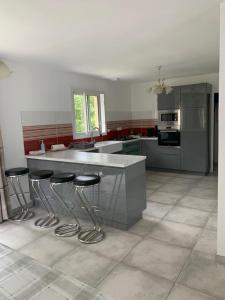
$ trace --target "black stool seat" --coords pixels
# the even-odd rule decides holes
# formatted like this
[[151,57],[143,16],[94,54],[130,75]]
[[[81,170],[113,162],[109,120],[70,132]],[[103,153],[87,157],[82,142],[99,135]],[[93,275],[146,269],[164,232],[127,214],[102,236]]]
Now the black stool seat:
[[6,178],[7,177],[16,176],[23,175],[27,174],[29,171],[29,169],[24,167],[19,167],[17,168],[12,168],[5,171]]
[[100,176],[93,174],[89,174],[91,175],[84,175],[76,176],[74,180],[74,185],[79,186],[89,186],[99,183],[101,178],[100,177]]
[[53,183],[64,183],[73,181],[75,177],[75,174],[71,173],[57,173],[59,174],[55,174],[50,178],[50,182]]
[[29,175],[30,179],[37,180],[46,179],[50,178],[53,174],[53,171],[49,170],[40,170],[32,172]]

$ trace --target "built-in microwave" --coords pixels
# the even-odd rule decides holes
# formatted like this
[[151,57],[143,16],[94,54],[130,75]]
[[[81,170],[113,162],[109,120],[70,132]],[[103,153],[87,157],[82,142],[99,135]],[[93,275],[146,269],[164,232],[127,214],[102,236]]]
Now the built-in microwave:
[[168,128],[175,129],[179,130],[180,128],[180,109],[175,109],[177,110],[159,110],[158,113],[158,128],[160,129],[164,129]]

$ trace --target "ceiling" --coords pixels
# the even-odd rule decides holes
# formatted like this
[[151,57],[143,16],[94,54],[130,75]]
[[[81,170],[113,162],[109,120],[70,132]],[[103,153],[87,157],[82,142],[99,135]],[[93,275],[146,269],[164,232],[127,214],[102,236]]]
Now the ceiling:
[[0,0],[0,58],[13,59],[47,63],[65,70],[98,76],[115,80],[117,78],[134,82],[139,81],[154,80],[157,75],[157,65],[163,65],[162,74],[168,78],[218,72],[219,56],[219,0],[69,0]]

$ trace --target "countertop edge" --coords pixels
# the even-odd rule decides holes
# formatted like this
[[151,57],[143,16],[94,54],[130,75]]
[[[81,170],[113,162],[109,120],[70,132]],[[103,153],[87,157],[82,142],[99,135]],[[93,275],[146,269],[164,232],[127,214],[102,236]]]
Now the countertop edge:
[[[70,163],[81,164],[96,165],[106,167],[125,168],[129,167],[146,160],[146,156],[137,156],[140,158],[134,162],[126,164],[127,165],[116,163],[106,163],[89,161],[75,160],[64,158],[60,158],[44,157],[41,155],[36,155],[38,156],[32,155],[26,155],[26,159],[45,160],[50,161],[61,162]],[[117,154],[112,154],[115,155]]]

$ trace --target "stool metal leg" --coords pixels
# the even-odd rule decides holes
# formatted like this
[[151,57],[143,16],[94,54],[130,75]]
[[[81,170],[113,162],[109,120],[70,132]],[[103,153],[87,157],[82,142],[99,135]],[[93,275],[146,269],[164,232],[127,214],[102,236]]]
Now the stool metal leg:
[[[20,206],[20,210],[10,219],[13,221],[18,222],[25,221],[30,219],[34,216],[34,212],[32,212],[29,208],[23,191],[20,183],[19,176],[14,176],[16,177],[10,177],[10,181],[12,188]],[[18,189],[19,187],[19,194],[18,192],[15,185],[14,180],[14,178],[16,178]],[[21,201],[20,196],[22,196],[23,202],[24,200],[24,206]]]
[[69,215],[73,217],[75,221],[75,223],[68,224],[64,224],[60,226],[59,226],[55,229],[55,233],[57,236],[64,237],[70,237],[76,235],[80,230],[80,224],[78,219],[74,213],[71,210],[61,196],[56,190],[55,187],[60,184],[51,183],[50,186],[50,187],[52,191],[55,196],[64,207]]
[[105,236],[105,234],[100,225],[94,211],[93,207],[91,207],[87,198],[84,192],[84,188],[82,187],[76,187],[76,191],[81,203],[89,217],[94,226],[93,229],[81,230],[78,235],[78,238],[82,243],[89,244],[97,243],[103,240]]
[[[49,228],[54,226],[58,224],[59,223],[59,219],[56,216],[53,209],[46,196],[42,188],[41,189],[40,181],[38,180],[31,180],[32,184],[32,186],[36,194],[45,208],[47,212],[47,217],[43,218],[41,218],[35,221],[35,226],[43,228]],[[37,186],[36,188],[35,183],[36,181]]]

